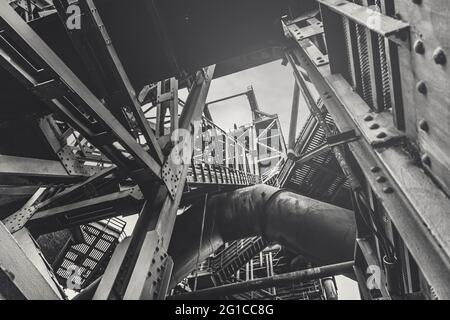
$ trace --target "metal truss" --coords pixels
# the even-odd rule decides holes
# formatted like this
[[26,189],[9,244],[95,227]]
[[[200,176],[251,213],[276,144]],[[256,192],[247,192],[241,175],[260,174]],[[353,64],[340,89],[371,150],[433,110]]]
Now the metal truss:
[[[89,42],[98,48],[113,75],[117,91],[103,90],[105,101],[111,101],[107,108],[72,72],[59,58],[7,4],[1,3],[1,64],[5,68],[69,123],[70,127],[64,126],[64,131],[53,117],[42,118],[40,125],[49,143],[60,159],[62,166],[57,170],[50,168],[49,173],[61,176],[91,176],[87,181],[64,190],[52,196],[50,191],[41,188],[26,206],[5,221],[11,232],[18,232],[26,223],[38,233],[54,231],[107,218],[121,214],[133,213],[133,206],[141,213],[132,237],[121,243],[128,248],[119,247],[118,252],[123,252],[125,261],[118,261],[115,254],[105,276],[101,282],[96,296],[117,297],[128,299],[165,297],[165,289],[158,279],[170,277],[171,260],[166,253],[190,163],[173,164],[171,154],[164,159],[159,143],[144,114],[92,1],[83,1],[84,14],[91,19],[90,27],[70,36],[76,47]],[[190,139],[194,137],[206,100],[207,93],[214,74],[214,65],[195,74],[194,82],[180,118],[172,113],[172,131],[178,127],[192,133]],[[129,175],[140,187],[126,188],[115,193],[84,199],[86,187],[93,187],[96,192],[104,193],[108,188]],[[239,184],[248,178],[224,169],[222,181]],[[125,111],[131,110],[133,117],[131,122],[120,116],[120,112],[114,111],[121,108]],[[57,2],[56,6],[62,15],[67,2]],[[86,171],[86,162],[92,162],[94,171]],[[143,145],[134,129],[146,139]],[[114,210],[109,209],[115,204],[120,205]],[[78,203],[76,194],[82,191]],[[48,191],[47,200],[41,196]],[[151,262],[159,260],[160,267]],[[117,273],[109,270],[118,267]],[[14,166],[8,166],[9,174]],[[142,284],[140,290],[135,284]],[[108,167],[102,170],[99,165]],[[149,259],[148,254],[155,256]],[[160,97],[159,102],[165,104]]]
[[[132,174],[140,170],[139,177],[147,175],[149,179],[161,176],[161,166],[132,136],[100,101],[75,75],[23,20],[17,18],[16,14],[8,4],[2,2],[0,6],[1,10],[1,58],[0,63],[20,81],[43,101],[56,111],[61,113],[69,123],[89,141],[120,167]],[[159,145],[153,144],[152,148],[158,151]],[[27,61],[25,57],[32,57],[33,61]]]

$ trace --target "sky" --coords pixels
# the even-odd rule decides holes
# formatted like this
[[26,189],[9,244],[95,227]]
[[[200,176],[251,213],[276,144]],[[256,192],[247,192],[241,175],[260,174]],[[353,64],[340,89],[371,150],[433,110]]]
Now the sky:
[[[294,84],[294,79],[291,68],[283,66],[280,61],[275,61],[261,66],[236,73],[231,75],[216,79],[212,83],[208,97],[208,101],[212,101],[238,93],[246,91],[249,86],[253,86],[258,103],[261,111],[271,114],[278,114],[282,128],[283,133],[286,139],[288,135],[291,113],[292,99]],[[214,121],[225,130],[232,129],[234,124],[240,125],[249,123],[252,121],[250,109],[247,98],[244,96],[212,105],[210,109]],[[297,130],[299,132],[309,113],[303,101],[301,101],[299,118]]]

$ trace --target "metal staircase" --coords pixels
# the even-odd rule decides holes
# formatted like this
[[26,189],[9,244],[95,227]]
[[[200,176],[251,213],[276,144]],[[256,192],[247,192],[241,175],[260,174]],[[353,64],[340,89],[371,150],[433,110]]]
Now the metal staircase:
[[52,266],[59,282],[63,287],[78,291],[85,288],[101,275],[102,275],[110,259],[113,252],[117,245],[125,236],[124,229],[126,225],[125,221],[117,218],[107,220],[80,226],[82,237],[82,243],[77,243],[73,238],[69,239],[58,257],[54,262]]
[[[343,207],[348,208],[350,202],[349,195],[349,184],[330,148],[323,148],[327,143],[327,139],[325,133],[313,115],[310,115],[305,124],[298,137],[294,150],[299,160],[288,159],[281,170],[278,180],[281,188],[285,188],[290,189],[307,196]],[[322,100],[318,99],[317,105],[324,113],[325,120],[330,127],[334,129],[335,125],[331,117],[324,108]],[[322,153],[317,151],[323,149]]]
[[225,284],[227,280],[231,278],[239,270],[255,256],[267,247],[267,242],[260,237],[251,238],[235,241],[229,244],[213,258],[213,269],[217,270],[214,274],[217,284]]

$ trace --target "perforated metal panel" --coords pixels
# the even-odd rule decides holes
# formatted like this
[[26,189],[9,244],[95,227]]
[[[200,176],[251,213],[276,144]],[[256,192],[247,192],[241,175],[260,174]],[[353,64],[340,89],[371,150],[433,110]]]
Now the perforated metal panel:
[[[346,207],[351,203],[349,197],[349,186],[331,150],[325,152],[302,164],[297,164],[290,160],[286,162],[285,167],[281,170],[284,177],[280,179],[282,188],[291,189],[301,194],[338,205]],[[299,154],[305,154],[317,148],[326,142],[326,137],[323,130],[311,114],[297,141],[295,151]],[[334,129],[334,123],[330,115],[326,114],[326,120],[330,127]]]
[[56,260],[53,266],[58,280],[63,287],[78,291],[84,288],[94,281],[104,270],[114,250],[123,234],[126,223],[122,219],[115,218],[103,222],[80,226],[82,234],[83,243],[74,243],[74,240],[70,240],[61,254],[59,260]]

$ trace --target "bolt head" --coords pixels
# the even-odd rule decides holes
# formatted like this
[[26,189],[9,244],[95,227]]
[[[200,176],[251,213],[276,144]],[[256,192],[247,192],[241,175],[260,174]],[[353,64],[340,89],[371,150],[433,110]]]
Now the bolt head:
[[425,82],[426,81],[420,81],[418,82],[416,87],[418,92],[425,95],[426,93],[427,95],[427,86]]
[[414,49],[417,54],[421,54],[421,55],[425,53],[425,48],[424,44],[422,40],[417,40],[414,45]]
[[384,183],[388,180],[384,177],[382,176],[380,176],[376,178],[376,181],[379,183]]
[[385,187],[384,189],[383,187],[383,192],[387,194],[392,194],[394,191],[395,190],[391,187]]
[[429,168],[431,165],[431,161],[430,157],[426,154],[424,154],[421,159],[424,165],[428,166]]
[[375,173],[380,172],[380,168],[376,167],[372,167],[371,170],[372,173]]
[[447,63],[447,59],[445,51],[441,48],[437,48],[434,52],[433,54],[433,58],[436,64],[440,65],[444,65]]
[[419,127],[422,131],[427,132],[429,132],[429,126],[426,120],[421,120],[419,123]]

